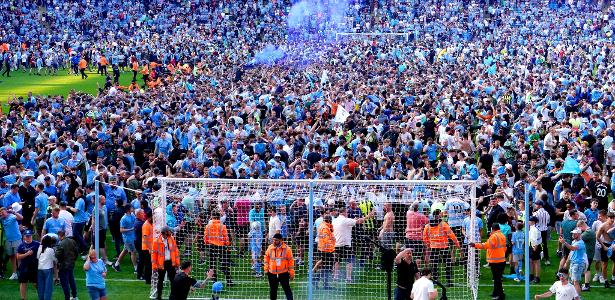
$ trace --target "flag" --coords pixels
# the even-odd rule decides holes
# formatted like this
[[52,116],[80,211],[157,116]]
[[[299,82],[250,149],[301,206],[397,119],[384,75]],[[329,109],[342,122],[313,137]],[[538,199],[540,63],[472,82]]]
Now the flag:
[[557,173],[572,174],[577,174],[581,173],[581,170],[579,162],[574,159],[570,157],[566,157],[562,170]]
[[340,106],[338,106],[334,120],[336,122],[340,123],[344,123],[349,116],[350,115],[349,112],[344,109],[344,107]]

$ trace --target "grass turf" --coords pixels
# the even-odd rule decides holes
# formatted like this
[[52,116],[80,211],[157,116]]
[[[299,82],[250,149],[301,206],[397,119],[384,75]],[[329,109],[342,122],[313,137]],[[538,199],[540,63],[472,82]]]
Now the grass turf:
[[[386,299],[385,284],[386,280],[383,272],[378,270],[371,270],[366,272],[357,272],[355,276],[355,283],[349,284],[337,283],[333,285],[338,288],[334,291],[328,291],[314,290],[315,299]],[[150,287],[143,282],[135,280],[129,258],[127,257],[123,260],[121,272],[116,272],[109,268],[107,279],[107,289],[108,299],[130,300],[139,299],[148,299]],[[265,278],[256,279],[245,273],[245,270],[249,270],[248,259],[240,259],[234,269],[242,270],[244,274],[232,274],[237,286],[231,288],[225,287],[225,291],[220,295],[220,299],[268,299],[268,286]],[[554,277],[557,267],[557,258],[552,250],[551,266],[542,266],[541,284],[531,286],[531,297],[536,294],[545,292],[554,281]],[[491,275],[488,268],[481,268],[481,273],[478,299],[489,299],[492,287]],[[0,299],[19,299],[19,289],[17,281],[1,280]],[[504,288],[508,299],[524,299],[524,288],[523,283],[517,283],[508,279],[504,279]],[[305,299],[307,291],[305,269],[299,273],[292,285],[295,299]],[[611,299],[615,291],[606,289],[593,283],[592,290],[582,294],[583,299]],[[79,299],[89,299],[85,285],[85,277],[82,267],[83,261],[79,259],[75,271]],[[54,290],[53,299],[63,299],[63,291],[58,285]],[[203,269],[205,265],[194,262],[193,267],[193,273],[202,273],[197,269]],[[30,285],[28,291],[29,299],[36,299],[36,290]],[[550,249],[555,249],[556,241],[550,241]],[[279,298],[283,300],[283,293],[280,288]],[[484,253],[482,253],[482,264],[484,264]],[[211,283],[204,289],[210,290]],[[505,274],[509,273],[507,267]],[[114,250],[109,251],[114,254]],[[210,295],[206,291],[205,295]]]
[[[10,77],[0,77],[0,103],[2,103],[4,109],[9,96],[11,100],[13,96],[27,96],[30,91],[35,95],[68,95],[71,90],[79,91],[91,94],[97,94],[97,81],[102,87],[105,82],[105,77],[94,72],[85,72],[90,76],[86,79],[81,79],[81,75],[76,76],[68,73],[68,70],[58,70],[58,76],[32,75],[25,71],[21,70],[12,72]],[[132,79],[132,73],[128,71],[120,74],[120,85],[127,87]],[[141,75],[137,75],[138,84],[142,84]]]

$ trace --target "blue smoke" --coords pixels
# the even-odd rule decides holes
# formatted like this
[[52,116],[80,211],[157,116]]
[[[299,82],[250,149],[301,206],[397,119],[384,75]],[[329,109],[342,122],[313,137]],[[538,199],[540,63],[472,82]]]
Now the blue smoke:
[[321,0],[303,0],[294,4],[289,11],[287,22],[290,30],[300,31],[305,30],[316,29],[322,31],[331,31],[333,32],[345,30],[347,26],[344,19],[350,7],[350,0],[332,0],[325,2]]
[[272,45],[267,45],[264,49],[259,52],[255,54],[254,58],[247,64],[251,65],[272,65],[282,60],[286,55],[285,51],[282,49]]

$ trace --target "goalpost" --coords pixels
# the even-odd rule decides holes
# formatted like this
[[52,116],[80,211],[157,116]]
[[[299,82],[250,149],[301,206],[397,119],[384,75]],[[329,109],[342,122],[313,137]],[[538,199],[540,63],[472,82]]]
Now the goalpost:
[[[448,299],[477,299],[480,257],[474,248],[462,246],[458,251],[450,241],[446,252],[428,249],[406,239],[406,226],[416,219],[411,211],[410,222],[406,217],[410,210],[430,217],[435,209],[449,212],[442,218],[451,224],[460,244],[464,246],[464,233],[467,238],[466,242],[477,242],[475,185],[475,181],[347,181],[325,180],[242,180],[159,178],[161,188],[148,199],[154,215],[154,230],[156,236],[164,225],[172,227],[180,252],[180,261],[190,260],[193,266],[191,277],[204,281],[210,268],[215,271],[215,288],[212,281],[190,293],[189,299],[269,299],[268,277],[263,274],[263,256],[270,242],[270,220],[277,224],[286,244],[291,248],[294,257],[296,275],[290,285],[295,299],[387,299],[387,277],[381,261],[381,246],[397,253],[408,246],[412,248],[414,260],[420,259],[420,267],[430,267],[434,278],[444,285]],[[336,245],[334,259],[326,259],[317,246],[318,226],[322,224],[322,214],[332,215],[334,236],[352,239],[350,245]],[[214,251],[204,240],[205,229],[211,218],[213,212],[220,212],[220,221],[227,226],[230,245]],[[340,213],[352,219],[362,217],[349,233],[335,232],[343,218]],[[155,272],[152,277],[151,298],[155,298],[158,278]],[[163,299],[170,291],[168,279],[164,282]],[[393,269],[391,294],[396,286],[396,270]],[[469,225],[464,231],[457,225],[462,225],[466,217]],[[283,299],[284,295],[281,286],[277,296]]]

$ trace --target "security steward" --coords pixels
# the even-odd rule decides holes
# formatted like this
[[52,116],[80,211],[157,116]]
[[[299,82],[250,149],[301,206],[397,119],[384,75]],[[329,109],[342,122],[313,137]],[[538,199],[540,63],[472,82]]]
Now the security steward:
[[151,267],[151,252],[153,249],[153,228],[152,219],[153,215],[151,210],[146,212],[147,219],[142,228],[141,258],[142,257],[144,261],[143,263],[144,265],[143,275],[146,284],[150,285],[152,272]]
[[501,232],[499,223],[494,223],[491,227],[492,230],[489,239],[484,243],[469,243],[469,247],[474,247],[478,249],[487,249],[487,261],[489,264],[493,278],[493,288],[492,299],[497,300],[501,300],[505,299],[505,296],[502,285],[502,277],[506,264],[506,260],[505,256],[506,252],[506,237]]
[[283,237],[280,233],[276,233],[273,237],[273,242],[266,250],[264,258],[264,270],[268,278],[270,289],[270,300],[277,300],[277,294],[278,286],[281,285],[285,293],[287,300],[292,300],[293,296],[290,284],[290,280],[293,280],[295,275],[293,255],[291,249],[287,244],[283,242]]
[[165,226],[161,229],[161,233],[153,242],[151,254],[152,266],[153,271],[157,272],[158,276],[157,287],[157,299],[161,299],[162,295],[165,273],[171,282],[174,279],[176,274],[176,270],[180,265],[179,253],[176,242],[169,227]]
[[230,241],[226,225],[222,224],[220,220],[220,212],[216,210],[212,212],[212,214],[210,223],[206,225],[204,235],[204,241],[209,253],[209,271],[214,270],[214,276],[213,280],[217,281],[217,274],[215,270],[216,263],[219,262],[220,268],[222,272],[225,276],[227,281],[227,286],[231,287],[234,285],[231,279],[229,267],[229,253],[228,246],[230,245]]
[[317,247],[319,258],[314,268],[316,273],[315,279],[316,287],[318,287],[318,283],[321,277],[324,281],[323,287],[325,290],[331,288],[329,285],[329,280],[332,273],[334,260],[335,241],[335,237],[333,233],[332,217],[329,215],[323,216],[323,221],[318,228],[318,247]]

